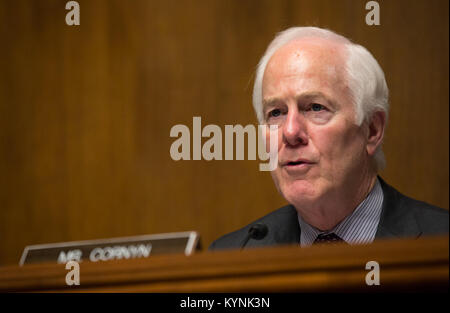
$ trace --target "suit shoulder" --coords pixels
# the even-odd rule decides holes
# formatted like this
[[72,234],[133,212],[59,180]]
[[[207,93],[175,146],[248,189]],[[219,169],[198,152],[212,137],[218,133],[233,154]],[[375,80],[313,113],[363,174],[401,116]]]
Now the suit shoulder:
[[394,204],[399,209],[395,210],[389,210],[391,217],[399,223],[409,219],[414,219],[418,225],[423,235],[443,234],[449,232],[449,214],[448,210],[432,205],[423,201],[417,200],[407,196],[401,193],[392,187],[383,182],[383,189],[385,190],[385,194],[389,199],[389,203]]
[[449,233],[449,214],[448,210],[432,205],[428,203],[410,198],[405,196],[405,205],[413,209],[417,219],[418,223],[421,227],[424,235],[440,234]]
[[287,221],[291,221],[293,219],[297,220],[297,213],[294,207],[290,205],[287,205],[276,210],[268,214],[237,230],[222,236],[216,240],[210,245],[209,250],[228,249],[232,249],[239,248],[243,240],[248,233],[249,228],[253,225],[257,223],[262,223],[267,225],[269,229],[275,229],[281,225],[285,225]]

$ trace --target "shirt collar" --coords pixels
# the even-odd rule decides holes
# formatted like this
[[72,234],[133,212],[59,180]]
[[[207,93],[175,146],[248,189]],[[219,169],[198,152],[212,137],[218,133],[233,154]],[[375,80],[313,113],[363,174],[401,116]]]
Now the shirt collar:
[[298,213],[298,218],[300,226],[300,246],[311,246],[319,234],[335,233],[346,242],[350,244],[360,244],[373,242],[380,218],[383,200],[384,197],[381,185],[377,177],[374,186],[367,196],[357,207],[353,212],[331,230],[327,232],[321,231],[310,225],[303,220]]

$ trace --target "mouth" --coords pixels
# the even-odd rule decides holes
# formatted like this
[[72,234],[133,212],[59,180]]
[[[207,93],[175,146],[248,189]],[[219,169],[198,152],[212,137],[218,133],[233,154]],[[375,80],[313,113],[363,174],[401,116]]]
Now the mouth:
[[293,174],[306,173],[313,165],[315,163],[307,160],[298,160],[296,161],[291,161],[285,162],[283,166],[288,173]]
[[288,163],[284,165],[289,166],[293,166],[305,164],[309,164],[309,162],[299,161],[290,161],[292,162],[288,162]]
[[283,165],[286,166],[296,166],[309,164],[313,164],[314,163],[307,160],[298,160],[296,161],[289,161],[284,163]]

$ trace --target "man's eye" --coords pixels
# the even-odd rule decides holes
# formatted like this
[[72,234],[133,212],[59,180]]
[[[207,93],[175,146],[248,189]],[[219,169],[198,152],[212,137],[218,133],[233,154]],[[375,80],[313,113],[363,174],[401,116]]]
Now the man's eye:
[[281,111],[279,109],[275,109],[269,112],[269,117],[277,117],[281,115]]
[[320,104],[316,103],[313,103],[311,106],[311,110],[316,112],[320,111],[324,109],[324,106]]

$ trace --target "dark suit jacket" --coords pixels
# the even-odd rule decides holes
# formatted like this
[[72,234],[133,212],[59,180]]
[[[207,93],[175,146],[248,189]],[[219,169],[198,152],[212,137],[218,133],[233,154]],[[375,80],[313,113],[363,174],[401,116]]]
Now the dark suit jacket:
[[[418,201],[405,196],[386,183],[379,177],[384,195],[380,220],[376,234],[375,239],[386,238],[404,238],[408,237],[416,238],[426,235],[448,234],[449,230],[449,212],[444,209],[433,206],[424,202]],[[267,225],[269,230],[267,234],[263,239],[259,240],[250,239],[245,247],[254,247],[293,244],[299,244],[301,230],[299,224],[296,209],[291,205],[287,205],[261,218],[241,229],[223,236],[212,243],[209,250],[239,248],[242,242],[246,236],[250,227],[256,223],[263,223]]]

